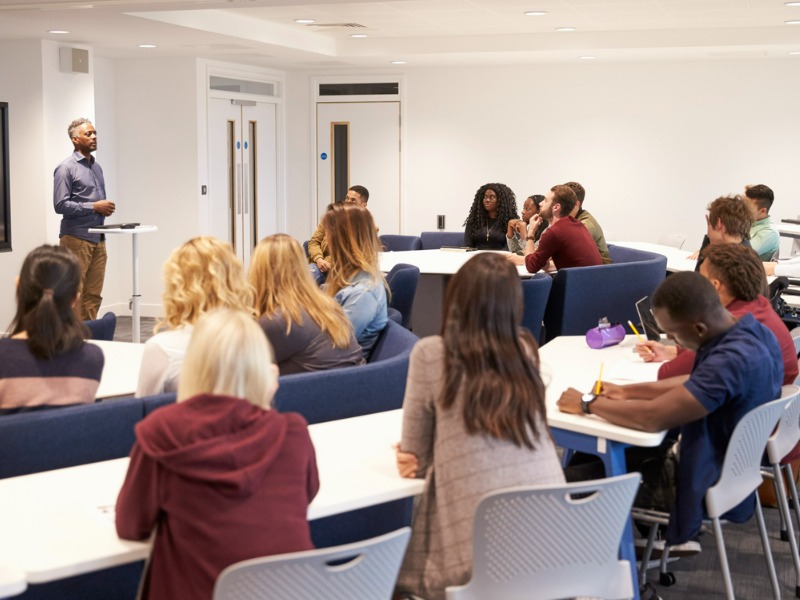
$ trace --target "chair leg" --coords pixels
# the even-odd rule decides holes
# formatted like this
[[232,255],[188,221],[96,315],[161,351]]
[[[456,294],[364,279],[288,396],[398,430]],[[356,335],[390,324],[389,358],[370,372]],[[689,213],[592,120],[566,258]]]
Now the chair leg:
[[647,575],[646,574],[657,532],[660,526],[656,523],[652,523],[648,535],[647,542],[643,556],[640,565],[639,577],[640,581],[640,586],[644,586],[646,583]]
[[[782,510],[779,510],[780,536],[781,541],[788,541],[787,532],[787,528],[788,526]],[[778,475],[775,474],[776,465],[773,465],[773,473],[771,477],[773,485],[774,492],[777,500],[780,493],[778,479],[780,472],[780,467],[777,467],[778,471]],[[779,508],[780,506],[780,500],[779,502]]]
[[756,517],[763,549],[769,572],[770,580],[775,600],[780,600],[781,595],[774,564],[761,505],[760,499],[756,492]]
[[718,552],[722,572],[726,595],[727,600],[735,600],[733,585],[725,548],[721,525],[718,518],[712,519],[712,525]]
[[800,528],[800,499],[798,499],[798,493],[796,483],[794,479],[794,475],[792,471],[791,464],[787,464],[783,467],[789,486],[789,490],[793,505],[798,525]]
[[772,467],[775,479],[776,491],[776,495],[782,520],[786,526],[785,532],[789,542],[796,574],[796,579],[795,596],[800,598],[800,556],[798,553],[798,548],[787,500],[780,466],[773,463]]

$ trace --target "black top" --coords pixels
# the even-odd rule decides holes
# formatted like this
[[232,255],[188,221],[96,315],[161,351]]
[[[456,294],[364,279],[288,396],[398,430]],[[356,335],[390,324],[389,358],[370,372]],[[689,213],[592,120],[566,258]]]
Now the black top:
[[481,225],[476,229],[469,231],[465,231],[464,238],[464,244],[468,247],[473,247],[480,250],[507,250],[506,235],[507,227],[507,223],[502,223],[497,219],[493,219],[489,218],[487,224]]

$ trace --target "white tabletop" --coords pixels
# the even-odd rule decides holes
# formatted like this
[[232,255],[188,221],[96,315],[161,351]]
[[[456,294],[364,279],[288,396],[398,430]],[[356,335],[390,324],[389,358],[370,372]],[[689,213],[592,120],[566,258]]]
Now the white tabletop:
[[800,225],[788,223],[778,222],[776,224],[779,232],[781,236],[786,237],[797,239],[800,239]]
[[[405,251],[401,252],[384,252],[379,254],[379,262],[381,271],[388,273],[396,264],[403,263],[417,266],[422,274],[443,275],[453,275],[459,270],[461,266],[476,254],[484,252],[498,252],[505,255],[510,253],[499,251],[478,251],[464,252],[435,249],[431,250]],[[517,269],[521,277],[531,277],[524,265],[519,265]]]
[[618,246],[661,254],[667,258],[667,271],[673,272],[690,271],[694,271],[696,263],[696,259],[688,259],[688,256],[694,252],[694,250],[687,251],[670,246],[647,242],[612,241],[608,243]]
[[111,228],[107,229],[89,228],[88,233],[114,234],[125,234],[129,235],[143,233],[149,233],[158,231],[158,227],[154,225],[140,225],[133,228],[124,229],[120,228]]
[[27,586],[25,573],[17,569],[6,567],[0,564],[0,598],[6,598],[20,594],[26,590]]
[[135,393],[138,381],[138,377],[145,345],[126,342],[121,342],[97,340],[86,340],[102,348],[105,359],[105,363],[99,387],[96,395],[97,399],[131,395]]

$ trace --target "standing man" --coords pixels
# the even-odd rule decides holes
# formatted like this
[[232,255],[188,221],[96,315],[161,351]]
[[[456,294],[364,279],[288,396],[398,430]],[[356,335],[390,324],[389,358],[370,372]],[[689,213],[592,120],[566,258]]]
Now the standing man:
[[[328,272],[332,266],[327,242],[321,221],[309,241],[308,246],[308,259],[311,271],[316,281],[320,284],[324,283],[327,277]],[[369,197],[369,191],[364,186],[358,185],[354,185],[348,189],[343,204],[350,204],[364,208],[367,208]]]
[[769,212],[774,201],[774,192],[767,186],[762,184],[745,186],[745,198],[751,205],[755,213],[755,220],[750,229],[750,242],[752,247],[763,261],[770,261],[777,257],[780,245],[780,233],[777,226],[772,222]]
[[105,183],[102,170],[91,153],[97,149],[97,135],[94,127],[88,119],[82,118],[73,121],[68,128],[68,134],[74,146],[74,153],[57,166],[54,173],[54,206],[56,213],[63,215],[60,230],[60,245],[73,251],[81,266],[82,288],[81,312],[83,320],[95,319],[101,302],[106,262],[105,240],[103,234],[89,233],[87,229],[104,224],[104,218],[114,213],[115,203],[106,199]]

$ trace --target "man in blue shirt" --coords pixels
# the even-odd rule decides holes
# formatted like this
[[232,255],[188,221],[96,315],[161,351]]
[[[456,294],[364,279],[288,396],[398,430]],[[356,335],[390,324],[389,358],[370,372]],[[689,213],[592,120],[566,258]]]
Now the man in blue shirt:
[[[693,373],[655,382],[621,386],[602,382],[601,395],[584,394],[572,388],[563,393],[557,404],[563,412],[596,414],[615,424],[647,431],[659,431],[680,428],[680,454],[675,487],[675,502],[666,532],[666,543],[671,546],[683,544],[698,535],[702,523],[704,494],[718,480],[730,436],[737,423],[751,409],[779,397],[783,378],[783,364],[779,346],[772,332],[748,314],[737,320],[723,307],[713,286],[701,275],[690,271],[670,275],[652,296],[653,312],[659,327],[682,346],[697,352]],[[755,504],[753,497],[726,513],[724,519],[741,523],[752,516]]]
[[114,213],[115,203],[107,200],[102,169],[91,153],[97,149],[97,138],[95,129],[88,119],[81,118],[74,121],[68,126],[68,134],[74,146],[74,152],[57,166],[54,173],[54,206],[56,213],[63,215],[59,234],[60,245],[68,248],[75,253],[80,263],[82,272],[82,297],[81,310],[83,319],[95,319],[101,302],[106,262],[105,240],[103,234],[89,233],[87,229],[104,224],[104,218]]

